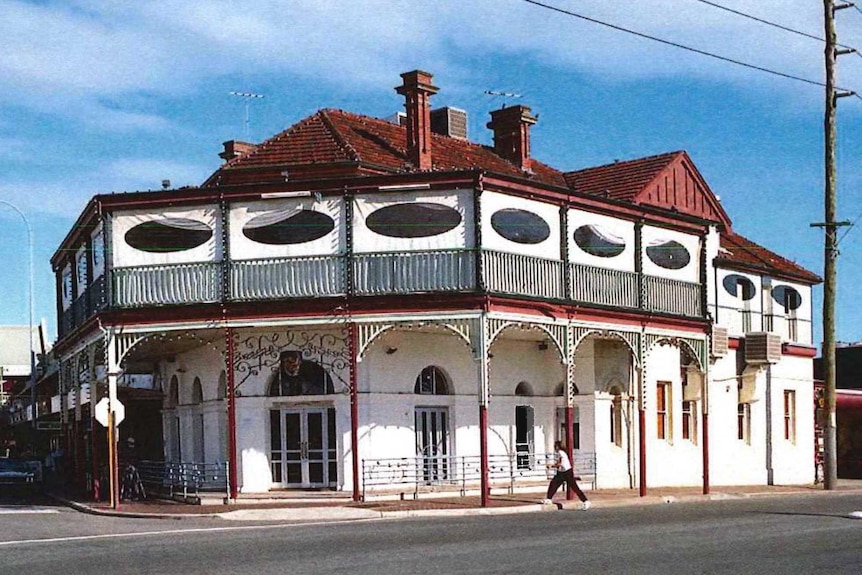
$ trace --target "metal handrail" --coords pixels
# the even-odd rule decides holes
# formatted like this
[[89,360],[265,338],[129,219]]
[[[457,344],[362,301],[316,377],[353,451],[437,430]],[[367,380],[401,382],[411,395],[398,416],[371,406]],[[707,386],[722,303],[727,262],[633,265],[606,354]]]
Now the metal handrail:
[[[362,459],[362,500],[366,498],[367,493],[378,488],[402,488],[404,493],[411,492],[417,499],[420,491],[449,488],[457,488],[461,495],[465,495],[468,489],[481,482],[481,456],[435,456],[431,455],[400,458]],[[511,494],[518,485],[548,479],[550,466],[556,457],[554,453],[519,452],[510,454],[492,455],[488,457],[488,478],[490,483],[497,487],[504,487]],[[574,456],[574,467],[578,475],[589,478],[594,482],[596,471],[596,453],[575,451]]]
[[144,460],[135,463],[142,483],[146,488],[148,493],[156,493],[172,497],[176,495],[185,498],[198,496],[203,492],[220,492],[229,493],[228,472],[227,462],[209,463],[152,461]]

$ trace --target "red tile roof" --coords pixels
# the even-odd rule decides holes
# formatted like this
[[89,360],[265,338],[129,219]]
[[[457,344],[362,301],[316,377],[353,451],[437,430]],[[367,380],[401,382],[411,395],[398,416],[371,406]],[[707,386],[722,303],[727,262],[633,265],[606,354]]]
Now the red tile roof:
[[615,162],[611,164],[569,172],[565,174],[565,178],[570,187],[579,192],[602,196],[625,201],[632,201],[666,168],[680,156],[685,153],[681,151],[677,151],[628,161]]
[[[354,163],[359,173],[366,173],[371,170],[397,173],[415,171],[408,161],[406,150],[406,128],[388,121],[326,108],[303,120],[261,144],[249,154],[232,159],[207,181],[211,183],[219,172],[230,173],[245,169],[299,166],[314,164]],[[526,174],[512,163],[495,154],[492,148],[447,136],[432,134],[431,147],[433,171],[451,171],[479,169],[499,174],[530,179],[545,184],[567,187],[563,173],[546,165],[534,160],[532,174]],[[244,179],[249,182],[261,181],[250,171]],[[232,183],[240,183],[234,172],[230,178]]]
[[[215,185],[221,174],[229,184],[259,183],[281,178],[282,170],[299,173],[304,177],[332,177],[336,165],[341,173],[356,175],[417,172],[408,160],[406,148],[406,127],[383,120],[333,109],[323,109],[264,142],[248,154],[230,160],[211,176],[203,186]],[[648,187],[680,161],[686,161],[692,170],[696,170],[684,151],[677,151],[565,173],[534,160],[531,172],[527,174],[514,164],[500,157],[490,147],[447,136],[431,134],[432,171],[483,170],[501,175],[527,179],[544,184],[572,188],[578,192],[625,201],[654,204],[667,209],[650,197]],[[803,282],[820,283],[818,276],[729,230],[729,220],[715,197],[698,175],[700,194],[710,202],[719,220],[727,226],[728,232],[721,234],[721,245],[728,253],[717,258],[731,266],[795,278]]]
[[724,264],[731,267],[787,277],[808,284],[816,284],[823,281],[819,276],[734,232],[729,231],[720,233],[720,246],[723,250],[716,259],[718,264]]

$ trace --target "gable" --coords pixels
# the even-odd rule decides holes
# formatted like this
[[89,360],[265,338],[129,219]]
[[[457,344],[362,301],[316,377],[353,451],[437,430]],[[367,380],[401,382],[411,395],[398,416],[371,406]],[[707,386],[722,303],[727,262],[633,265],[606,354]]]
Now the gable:
[[729,218],[717,199],[685,152],[679,152],[672,161],[665,165],[655,176],[633,199],[634,203],[646,204],[713,221],[719,222],[729,228],[731,223]]

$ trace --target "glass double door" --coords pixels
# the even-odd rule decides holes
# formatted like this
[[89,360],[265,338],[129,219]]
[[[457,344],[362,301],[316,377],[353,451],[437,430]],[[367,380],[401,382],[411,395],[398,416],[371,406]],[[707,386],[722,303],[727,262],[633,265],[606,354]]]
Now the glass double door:
[[336,434],[335,423],[335,408],[301,408],[275,409],[270,411],[270,433],[271,447],[270,458],[274,486],[289,488],[324,488],[337,486]]

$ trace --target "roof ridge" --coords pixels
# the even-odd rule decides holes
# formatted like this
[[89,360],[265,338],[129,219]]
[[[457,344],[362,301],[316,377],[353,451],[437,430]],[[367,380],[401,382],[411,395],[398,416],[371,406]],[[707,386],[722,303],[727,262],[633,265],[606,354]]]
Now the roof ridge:
[[682,154],[686,154],[685,150],[674,150],[676,151],[667,152],[626,160],[612,162],[595,166],[591,166],[577,170],[567,171],[566,174],[575,174],[591,170],[595,170],[603,168],[623,166],[664,157],[674,158]]
[[361,159],[357,151],[345,138],[334,124],[329,116],[330,113],[334,111],[343,113],[345,111],[326,108],[318,111],[315,115],[319,115],[321,119],[341,149],[349,155],[354,162],[360,162]]

